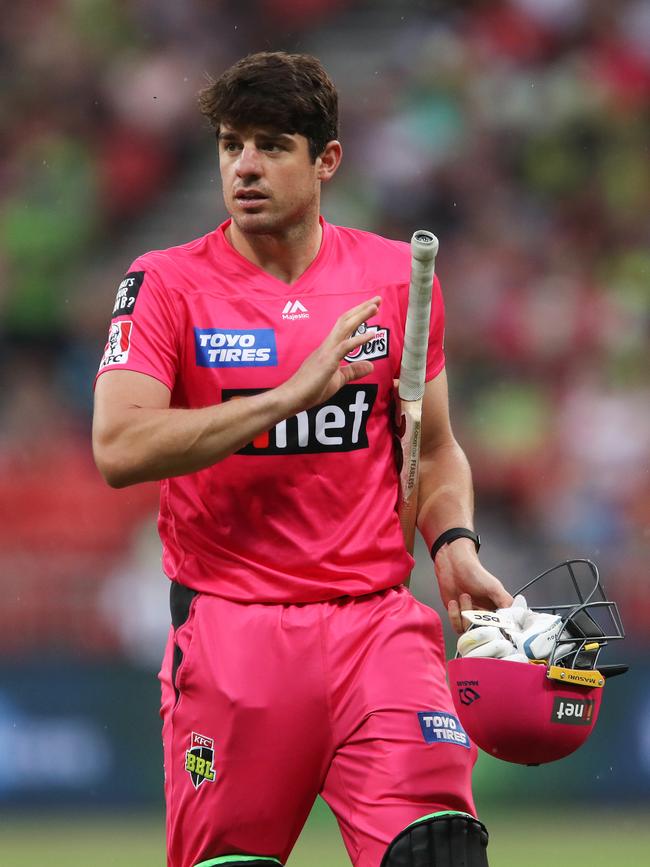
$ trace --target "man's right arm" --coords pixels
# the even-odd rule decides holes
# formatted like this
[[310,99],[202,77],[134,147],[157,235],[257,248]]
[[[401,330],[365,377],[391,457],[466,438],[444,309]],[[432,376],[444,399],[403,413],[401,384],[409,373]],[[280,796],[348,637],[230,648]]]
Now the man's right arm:
[[232,454],[278,422],[328,399],[346,383],[369,374],[373,368],[369,361],[359,361],[340,366],[344,356],[369,339],[371,332],[351,337],[360,324],[376,314],[381,300],[375,297],[349,310],[338,319],[329,335],[286,382],[265,392],[216,405],[197,409],[170,408],[170,388],[146,374],[125,370],[107,370],[97,380],[93,424],[93,448],[96,464],[110,486],[119,487],[191,473],[212,465]]

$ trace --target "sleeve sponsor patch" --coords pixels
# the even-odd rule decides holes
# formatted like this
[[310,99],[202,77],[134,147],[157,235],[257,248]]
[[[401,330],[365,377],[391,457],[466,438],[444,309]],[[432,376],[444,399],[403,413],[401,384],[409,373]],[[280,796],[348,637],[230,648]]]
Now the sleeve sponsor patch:
[[109,365],[126,363],[129,355],[133,325],[132,321],[128,320],[121,320],[116,322],[112,322],[109,328],[108,341],[105,348],[104,354],[100,363],[100,370]]
[[114,306],[112,313],[112,317],[131,314],[134,310],[140,288],[144,280],[145,272],[143,271],[128,272],[119,285]]
[[428,743],[446,743],[458,745],[470,750],[470,740],[457,717],[446,712],[436,710],[419,712],[418,717],[424,740]]

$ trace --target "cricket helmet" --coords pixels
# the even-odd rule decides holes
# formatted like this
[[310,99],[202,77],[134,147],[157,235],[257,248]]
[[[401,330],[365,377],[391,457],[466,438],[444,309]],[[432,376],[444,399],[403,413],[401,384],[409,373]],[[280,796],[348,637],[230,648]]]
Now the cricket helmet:
[[[598,664],[601,653],[610,641],[623,638],[624,632],[617,604],[607,599],[595,564],[585,558],[565,561],[545,571],[524,585],[516,595],[525,593],[531,610],[559,616],[561,624],[548,659],[529,663],[482,657],[459,657],[448,662],[450,686],[457,714],[469,737],[484,751],[497,758],[518,764],[537,765],[560,759],[572,753],[588,739],[598,718],[606,679],[627,670],[627,666]],[[548,604],[548,598],[563,601]]]

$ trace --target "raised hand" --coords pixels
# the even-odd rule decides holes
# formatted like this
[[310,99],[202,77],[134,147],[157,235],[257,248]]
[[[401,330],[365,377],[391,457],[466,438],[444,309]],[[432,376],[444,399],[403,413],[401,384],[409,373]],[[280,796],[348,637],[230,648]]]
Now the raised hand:
[[278,388],[285,391],[292,406],[293,412],[298,412],[324,402],[347,383],[365,376],[373,371],[373,363],[361,360],[342,365],[344,357],[372,338],[372,332],[368,331],[363,334],[355,334],[359,326],[377,313],[381,300],[378,295],[344,312],[336,322],[328,336],[304,361],[293,376]]

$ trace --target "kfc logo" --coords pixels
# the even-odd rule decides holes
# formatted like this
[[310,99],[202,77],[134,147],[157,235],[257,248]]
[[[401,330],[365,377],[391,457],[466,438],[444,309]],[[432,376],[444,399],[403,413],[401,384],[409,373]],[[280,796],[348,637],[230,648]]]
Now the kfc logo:
[[109,330],[108,341],[106,345],[104,354],[100,363],[100,370],[109,365],[126,363],[129,354],[133,324],[129,319],[111,323]]

